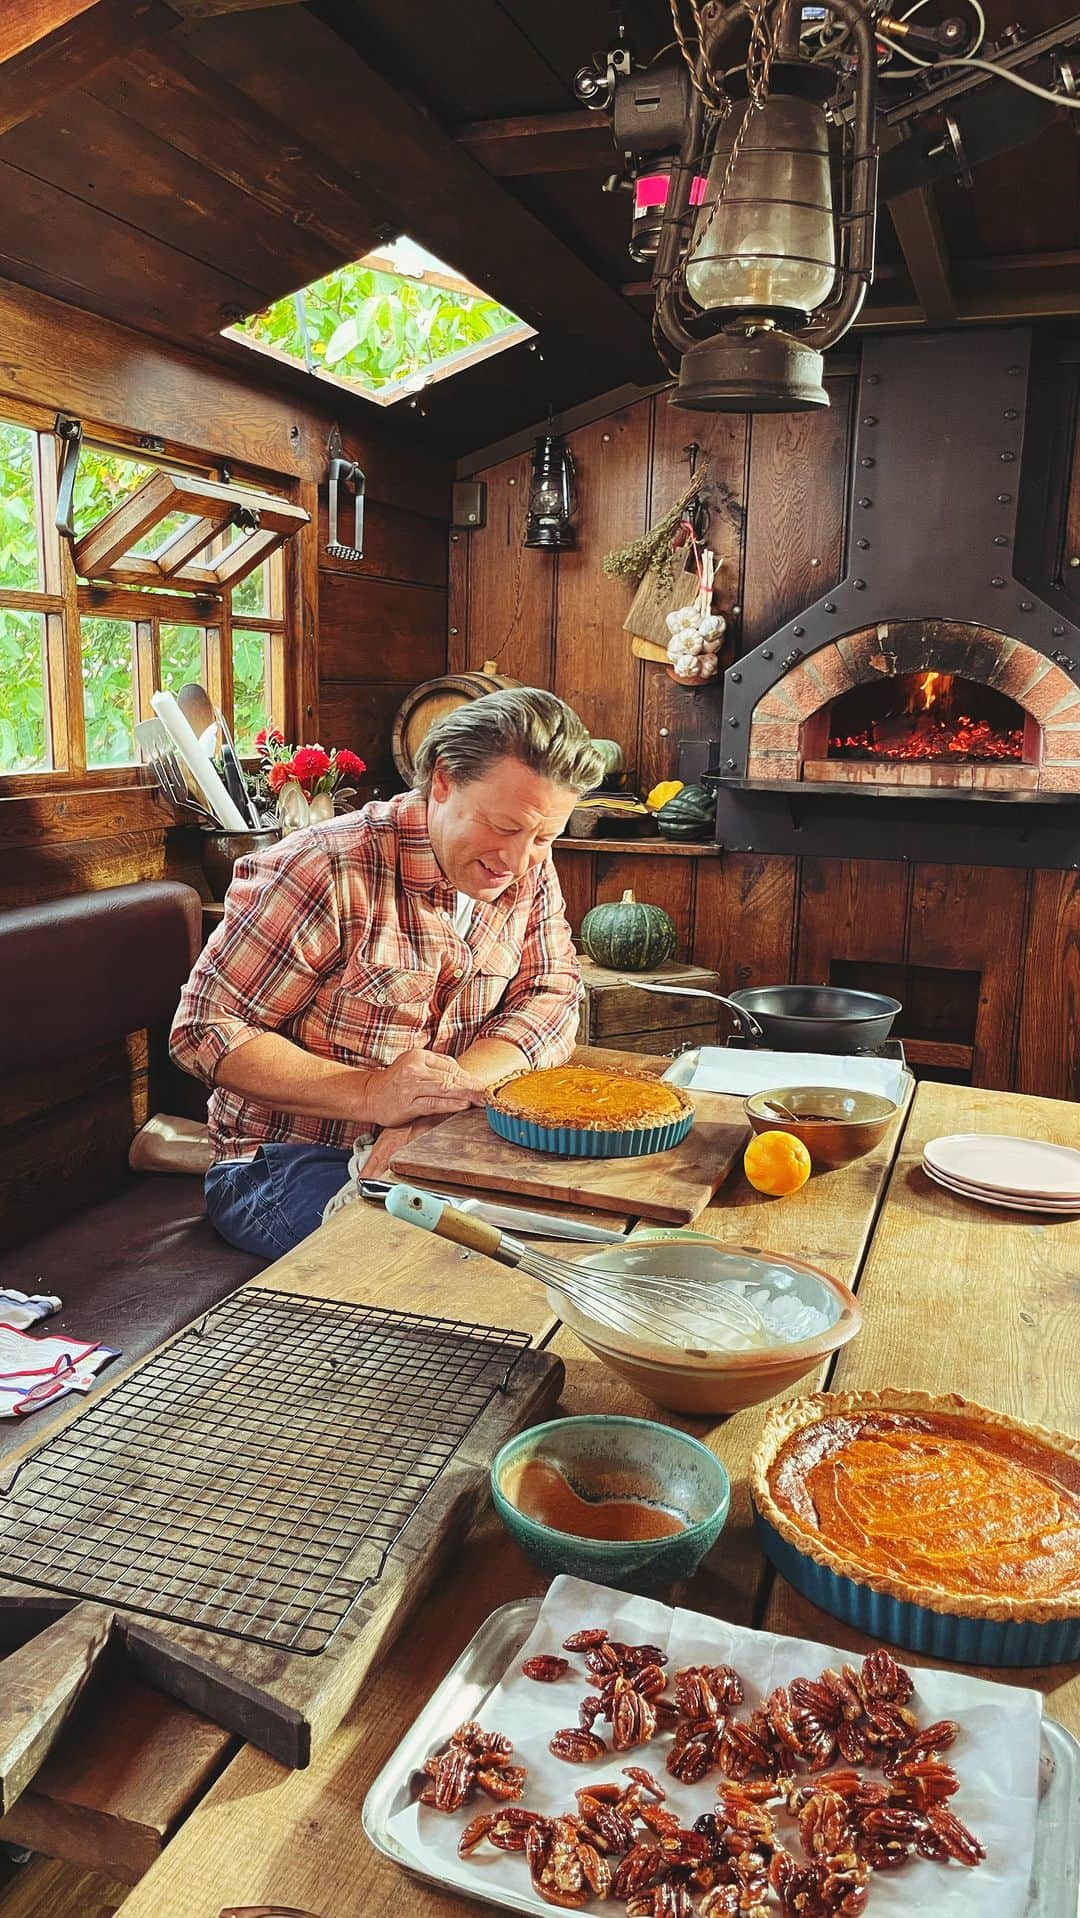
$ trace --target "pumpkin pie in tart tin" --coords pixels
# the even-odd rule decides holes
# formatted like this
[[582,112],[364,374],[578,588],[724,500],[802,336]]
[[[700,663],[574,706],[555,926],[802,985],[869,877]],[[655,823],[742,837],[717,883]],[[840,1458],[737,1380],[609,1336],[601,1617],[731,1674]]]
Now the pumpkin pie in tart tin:
[[597,1158],[639,1156],[665,1151],[679,1144],[690,1131],[696,1112],[687,1093],[667,1082],[618,1070],[579,1065],[567,1065],[517,1074],[492,1089],[485,1109],[491,1129],[510,1143],[557,1156]]
[[809,1396],[780,1403],[769,1412],[750,1470],[756,1526],[766,1554],[791,1585],[820,1607],[874,1637],[942,1659],[996,1666],[1032,1666],[1080,1658],[1080,1442],[954,1396],[885,1390]]

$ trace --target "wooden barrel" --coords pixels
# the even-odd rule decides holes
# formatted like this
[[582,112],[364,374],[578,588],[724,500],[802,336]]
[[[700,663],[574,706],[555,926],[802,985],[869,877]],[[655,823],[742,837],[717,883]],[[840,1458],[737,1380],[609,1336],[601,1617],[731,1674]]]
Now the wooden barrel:
[[393,721],[392,734],[392,753],[397,770],[406,783],[411,783],[417,754],[423,741],[434,724],[454,710],[486,694],[520,685],[520,681],[490,670],[488,661],[483,671],[444,675],[418,685],[403,700]]

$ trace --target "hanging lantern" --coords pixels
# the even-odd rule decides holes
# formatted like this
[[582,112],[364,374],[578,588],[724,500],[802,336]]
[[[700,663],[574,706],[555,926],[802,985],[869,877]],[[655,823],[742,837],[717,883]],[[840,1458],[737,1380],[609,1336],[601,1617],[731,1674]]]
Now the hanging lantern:
[[527,509],[525,547],[548,550],[572,550],[576,544],[575,530],[571,522],[575,508],[573,458],[562,436],[549,432],[535,441]]
[[[877,166],[874,132],[876,69],[873,35],[861,0],[835,0],[833,11],[852,29],[844,56],[855,61],[854,98],[839,114],[840,205],[834,208],[829,126],[824,105],[847,81],[828,61],[801,59],[797,10],[775,0],[751,6],[752,34],[745,79],[729,84],[720,67],[721,42],[742,9],[730,8],[700,55],[694,99],[665,204],[653,278],[658,334],[675,351],[668,363],[679,379],[672,403],[700,411],[795,411],[827,406],[821,353],[851,327],[865,299],[873,269]],[[704,196],[693,214],[693,189],[706,143],[702,95],[730,109],[717,128]]]

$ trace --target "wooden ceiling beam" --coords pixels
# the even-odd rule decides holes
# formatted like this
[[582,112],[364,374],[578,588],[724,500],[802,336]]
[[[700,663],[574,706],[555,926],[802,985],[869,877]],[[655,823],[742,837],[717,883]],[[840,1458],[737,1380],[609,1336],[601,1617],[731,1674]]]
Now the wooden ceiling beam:
[[397,221],[375,182],[361,194],[354,177],[291,127],[269,113],[193,55],[180,38],[139,50],[118,66],[99,76],[89,90],[93,96],[215,175],[243,191],[256,204],[325,241],[344,264],[397,234]]
[[97,72],[139,46],[164,37],[179,25],[178,16],[160,0],[13,0],[11,5],[0,6],[0,135],[42,111],[55,97],[83,84]]
[[915,293],[929,326],[950,325],[957,318],[957,302],[950,282],[946,244],[931,187],[919,187],[893,197],[887,203]]
[[305,8],[277,8],[260,19],[257,35],[239,18],[210,21],[189,33],[193,52],[277,119],[316,134],[320,148],[356,177],[364,201],[374,189],[394,207],[400,228],[515,312],[517,316],[572,351],[581,367],[610,381],[613,375],[651,381],[658,367],[644,321],[609,283],[524,207],[428,116],[364,60],[348,39],[349,15],[339,33]]
[[496,178],[510,178],[538,174],[593,170],[607,162],[613,167],[618,156],[613,143],[610,117],[605,113],[594,113],[580,109],[566,113],[528,116],[473,122],[458,129],[456,142]]

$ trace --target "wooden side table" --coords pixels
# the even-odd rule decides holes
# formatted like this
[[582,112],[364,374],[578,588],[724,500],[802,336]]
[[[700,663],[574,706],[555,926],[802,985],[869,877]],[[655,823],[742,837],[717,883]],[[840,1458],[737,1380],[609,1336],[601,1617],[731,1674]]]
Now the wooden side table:
[[[585,992],[578,1043],[645,1053],[670,1054],[701,1044],[714,1044],[728,1032],[731,1022],[724,1008],[707,1000],[663,996],[638,990],[626,984],[627,973],[600,967],[583,955],[580,960]],[[631,975],[639,980],[721,992],[719,974],[695,965],[669,962],[659,967]]]

